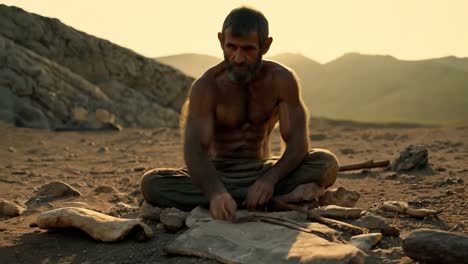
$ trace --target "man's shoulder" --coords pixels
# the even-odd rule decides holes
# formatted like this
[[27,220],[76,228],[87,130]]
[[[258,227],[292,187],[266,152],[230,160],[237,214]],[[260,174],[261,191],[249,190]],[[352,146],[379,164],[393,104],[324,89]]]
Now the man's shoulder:
[[263,62],[266,69],[268,73],[269,74],[276,79],[278,78],[282,79],[286,78],[287,79],[292,78],[296,78],[296,74],[295,74],[294,70],[293,70],[287,66],[275,61],[268,60],[264,60]]
[[224,72],[226,67],[225,68],[224,62],[221,62],[207,69],[197,80],[199,80],[205,82],[212,82],[216,80],[216,78]]
[[215,65],[207,70],[198,78],[193,82],[190,94],[195,95],[210,96],[214,96],[216,89],[217,83],[216,85],[216,80],[218,76],[222,73],[224,69],[223,65],[219,64]]
[[268,75],[272,77],[270,79],[273,83],[273,85],[278,85],[281,87],[283,87],[285,83],[297,83],[298,79],[296,73],[290,68],[280,63],[273,61],[264,60],[264,64]]

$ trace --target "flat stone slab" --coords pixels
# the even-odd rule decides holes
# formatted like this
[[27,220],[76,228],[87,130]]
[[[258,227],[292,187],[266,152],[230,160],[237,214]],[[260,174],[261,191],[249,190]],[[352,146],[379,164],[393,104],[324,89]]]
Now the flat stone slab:
[[216,221],[202,222],[180,235],[164,248],[167,253],[196,256],[212,259],[225,263],[266,263],[270,264],[279,263],[364,263],[366,255],[355,246],[331,242],[312,234],[295,230],[282,226],[259,222],[234,223]]

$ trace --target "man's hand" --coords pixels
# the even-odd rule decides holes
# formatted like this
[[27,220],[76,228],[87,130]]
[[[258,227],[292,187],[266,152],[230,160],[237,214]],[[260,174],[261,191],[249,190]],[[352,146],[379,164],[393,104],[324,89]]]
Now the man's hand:
[[253,185],[249,187],[247,197],[247,209],[250,211],[256,210],[257,206],[261,206],[265,204],[273,197],[275,185],[275,182],[267,178],[259,178]]
[[210,212],[213,219],[220,220],[235,221],[236,211],[237,205],[235,201],[227,191],[214,195],[210,200]]

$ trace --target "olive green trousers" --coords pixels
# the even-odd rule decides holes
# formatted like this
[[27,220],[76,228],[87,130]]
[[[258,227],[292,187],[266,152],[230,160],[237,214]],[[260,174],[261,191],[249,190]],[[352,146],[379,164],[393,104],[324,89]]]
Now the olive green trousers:
[[[198,206],[209,207],[209,201],[198,187],[192,184],[191,178],[186,168],[176,169],[161,168],[148,171],[143,175],[141,183],[141,191],[144,198],[149,203],[163,208],[170,207],[174,207],[185,211],[189,211]],[[335,182],[339,168],[339,164],[336,156],[327,150],[321,149],[311,149],[305,156],[302,162],[288,175],[280,180],[276,185],[274,195],[281,195],[289,193],[301,184],[314,182],[326,188],[330,186]],[[267,160],[237,159],[216,159],[212,160],[216,170],[220,171],[222,176],[221,180],[227,190],[236,201],[239,206],[243,203],[247,195],[248,189],[253,183],[279,160],[279,157],[273,157]]]

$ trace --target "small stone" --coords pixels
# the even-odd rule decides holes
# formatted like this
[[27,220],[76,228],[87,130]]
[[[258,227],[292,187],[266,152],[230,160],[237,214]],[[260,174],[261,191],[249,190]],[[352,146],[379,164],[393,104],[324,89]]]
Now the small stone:
[[145,201],[142,202],[140,209],[140,217],[147,220],[158,221],[159,223],[160,219],[160,216],[162,209],[158,207],[152,205]]
[[363,234],[354,236],[350,238],[350,240],[351,244],[352,244],[360,249],[365,251],[369,250],[374,246],[380,241],[382,237],[382,233],[371,233],[367,234]]
[[147,170],[146,169],[146,167],[142,166],[138,167],[137,167],[132,170],[135,172],[139,172]]
[[22,207],[10,201],[4,200],[5,199],[0,199],[0,216],[5,217],[13,217],[21,215],[24,211],[25,209]]
[[96,187],[94,190],[94,192],[98,194],[103,193],[119,193],[114,187],[105,185],[103,185]]
[[105,147],[101,147],[96,151],[99,153],[103,153],[109,151],[109,148]]
[[15,152],[18,150],[14,149],[16,148],[10,147],[8,148],[9,152]]
[[342,153],[340,154],[347,155],[354,154],[356,153],[353,149],[349,148],[342,148],[344,149],[340,149],[338,150]]
[[161,223],[163,223],[165,227],[166,228],[170,230],[177,230],[185,226],[185,221],[187,218],[189,214],[188,212],[184,212],[176,208],[165,208],[167,209],[163,209],[160,215],[160,219]]
[[327,138],[326,134],[311,134],[310,136],[310,140],[315,141],[321,141],[326,139]]
[[395,180],[394,179],[398,178],[398,174],[396,173],[391,173],[387,175],[386,174],[385,179],[391,180]]

